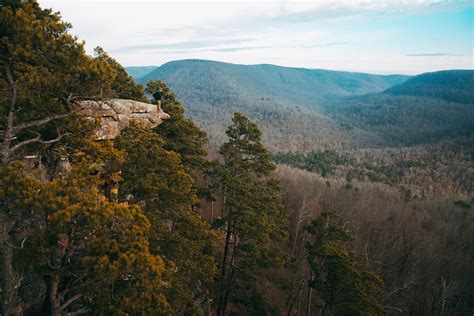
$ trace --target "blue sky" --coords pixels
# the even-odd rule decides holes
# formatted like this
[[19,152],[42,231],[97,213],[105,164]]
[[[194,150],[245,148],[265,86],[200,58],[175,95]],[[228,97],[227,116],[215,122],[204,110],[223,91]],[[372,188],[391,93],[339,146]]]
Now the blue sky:
[[267,63],[293,67],[319,68],[377,73],[398,73],[413,74],[444,69],[474,69],[473,52],[474,2],[469,0],[331,0],[295,1],[264,0],[260,1],[229,1],[225,0],[204,2],[195,0],[181,1],[103,1],[40,0],[41,4],[61,13],[65,19],[74,25],[72,32],[84,40],[89,51],[99,44],[122,64],[128,66],[160,65],[172,60],[198,58],[245,64],[256,64]]

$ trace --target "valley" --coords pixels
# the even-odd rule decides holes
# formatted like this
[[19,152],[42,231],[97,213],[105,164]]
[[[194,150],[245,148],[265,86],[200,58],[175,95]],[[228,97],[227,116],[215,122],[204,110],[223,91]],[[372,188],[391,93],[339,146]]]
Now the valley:
[[340,1],[294,2],[282,1],[211,3],[87,1],[3,0],[0,11],[0,316],[128,315],[277,316],[474,315],[474,72],[472,62],[472,5],[459,1]]
[[321,170],[307,169],[301,162],[302,157],[318,151],[335,151],[348,158],[348,163],[337,165],[331,176],[385,183],[413,193],[413,197],[430,196],[456,196],[469,201],[473,192],[474,174],[473,157],[474,113],[474,71],[464,70],[442,71],[414,76],[393,75],[385,76],[367,74],[280,67],[271,65],[236,65],[211,61],[195,60],[172,61],[160,67],[145,67],[141,73],[149,71],[146,75],[136,77],[136,68],[129,72],[139,82],[150,80],[162,80],[169,86],[186,108],[186,114],[208,133],[211,152],[216,152],[218,146],[225,138],[225,128],[230,121],[231,112],[239,111],[256,121],[262,129],[263,139],[267,147],[280,158],[275,161],[321,173]]

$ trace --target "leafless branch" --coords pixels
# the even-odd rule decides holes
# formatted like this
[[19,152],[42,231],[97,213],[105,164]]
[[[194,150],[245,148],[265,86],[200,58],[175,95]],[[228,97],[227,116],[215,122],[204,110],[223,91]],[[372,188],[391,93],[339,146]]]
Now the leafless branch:
[[402,309],[395,307],[389,306],[385,306],[385,309],[389,309],[394,310],[401,313],[402,314],[404,314],[404,311]]
[[51,121],[68,117],[76,113],[78,111],[72,111],[67,113],[50,116],[42,119],[32,121],[23,123],[16,126],[12,129],[14,133],[33,127],[35,127],[43,125]]
[[61,310],[63,310],[69,306],[69,305],[73,303],[79,299],[84,295],[81,294],[77,294],[73,296],[69,299],[61,306]]
[[82,308],[84,309],[80,309],[74,312],[69,313],[65,313],[64,316],[72,316],[84,314],[88,313],[89,311],[88,309]]
[[11,148],[11,152],[13,153],[14,152],[20,148],[26,145],[33,143],[49,144],[58,142],[65,136],[70,135],[70,133],[59,134],[57,138],[49,140],[43,140],[42,141],[41,136],[38,132],[30,131],[38,135],[34,138],[29,139],[18,143]]
[[415,279],[413,279],[408,282],[404,284],[400,287],[397,288],[385,296],[381,301],[382,303],[392,296],[393,295],[408,288],[409,287],[413,284],[415,284]]

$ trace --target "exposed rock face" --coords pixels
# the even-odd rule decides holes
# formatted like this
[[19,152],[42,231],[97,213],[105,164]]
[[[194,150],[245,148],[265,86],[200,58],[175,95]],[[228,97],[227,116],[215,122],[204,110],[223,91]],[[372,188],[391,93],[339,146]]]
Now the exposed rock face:
[[130,120],[135,120],[151,128],[158,126],[165,120],[171,117],[162,110],[160,104],[151,104],[132,100],[122,99],[111,99],[109,100],[101,101],[89,100],[80,102],[81,109],[78,114],[90,119],[99,120],[99,127],[96,133],[96,140],[113,139],[119,135],[121,130],[126,127]]

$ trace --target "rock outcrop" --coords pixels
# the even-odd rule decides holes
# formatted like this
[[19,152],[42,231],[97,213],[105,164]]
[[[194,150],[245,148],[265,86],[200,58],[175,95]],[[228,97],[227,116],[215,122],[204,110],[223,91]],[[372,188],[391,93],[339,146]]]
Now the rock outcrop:
[[97,120],[99,126],[96,132],[96,140],[113,139],[119,135],[121,130],[133,119],[151,128],[158,126],[165,120],[171,117],[161,109],[160,102],[157,104],[151,104],[132,100],[122,99],[109,99],[111,100],[100,101],[90,100],[79,102],[81,109],[78,114],[90,119]]

